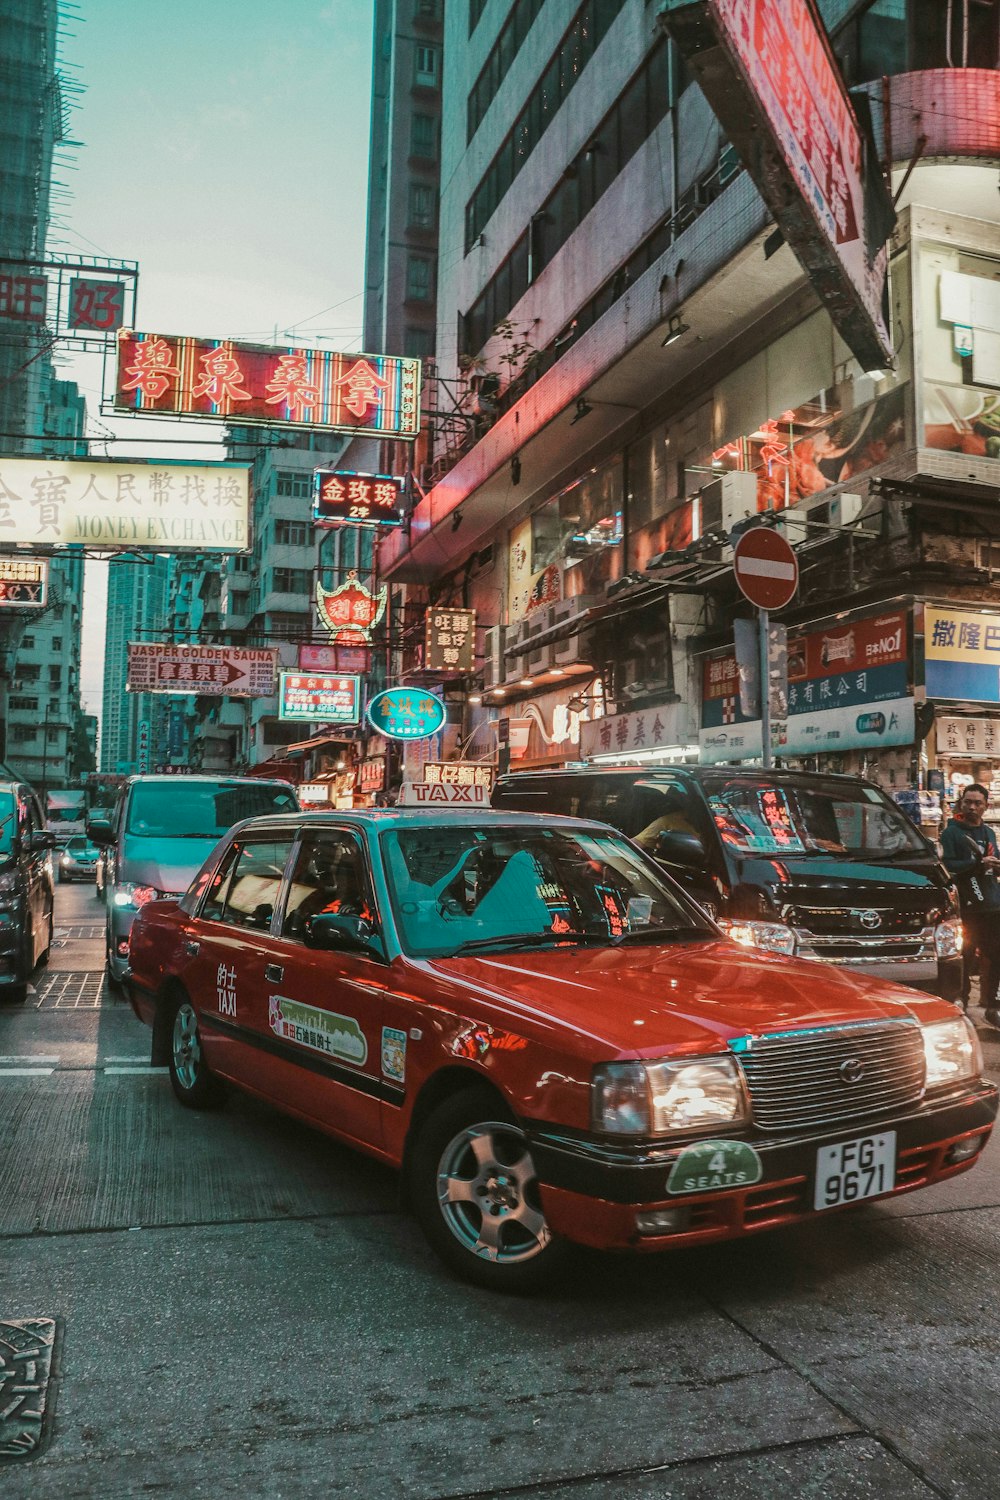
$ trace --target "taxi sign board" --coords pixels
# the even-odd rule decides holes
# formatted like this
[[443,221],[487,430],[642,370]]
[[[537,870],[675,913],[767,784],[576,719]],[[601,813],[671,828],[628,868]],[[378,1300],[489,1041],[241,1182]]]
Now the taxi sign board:
[[792,548],[781,534],[765,527],[755,527],[741,535],[734,549],[734,569],[737,585],[750,603],[763,610],[779,610],[793,598],[798,586],[798,561]]
[[418,782],[403,782],[398,800],[398,806],[417,806],[432,805],[443,806],[488,807],[490,803],[489,789],[483,785],[469,784]]

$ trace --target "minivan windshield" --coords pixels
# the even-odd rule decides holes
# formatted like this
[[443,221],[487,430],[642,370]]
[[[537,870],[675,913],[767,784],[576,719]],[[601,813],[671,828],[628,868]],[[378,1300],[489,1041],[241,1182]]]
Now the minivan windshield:
[[828,854],[881,860],[895,855],[928,856],[928,847],[913,825],[888,797],[875,786],[816,778],[788,783],[766,778],[728,778],[722,773],[702,783],[719,835],[730,852],[750,856],[794,856]]
[[17,826],[15,802],[13,795],[9,792],[0,793],[0,854],[9,854],[12,850]]
[[403,946],[414,956],[451,957],[467,953],[552,947],[557,945],[616,946],[623,943],[695,941],[716,937],[715,927],[623,837],[602,831],[528,828],[522,825],[483,827],[457,825],[403,828],[380,835],[393,909]]
[[297,802],[291,787],[265,782],[222,780],[215,782],[193,781],[178,778],[167,781],[136,782],[131,789],[126,830],[129,835],[159,839],[188,838],[217,839],[244,819],[297,810]]

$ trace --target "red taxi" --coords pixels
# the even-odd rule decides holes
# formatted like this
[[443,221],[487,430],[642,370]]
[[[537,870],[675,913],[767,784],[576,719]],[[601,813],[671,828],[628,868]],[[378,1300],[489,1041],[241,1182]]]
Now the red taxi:
[[450,813],[409,810],[282,816],[240,824],[218,847],[180,902],[149,902],[132,927],[128,988],[136,1013],[153,1028],[152,1061],[167,1064],[178,1100],[199,1109],[218,1103],[228,1082],[402,1170],[407,1198],[432,1246],[454,1271],[486,1286],[521,1288],[542,1280],[572,1241],[603,1248],[653,1251],[737,1236],[927,1185],[970,1168],[988,1141],[998,1106],[972,1026],[950,1003],[887,983],[858,979],[812,962],[761,955],[729,941],[635,844],[603,824],[478,810]]

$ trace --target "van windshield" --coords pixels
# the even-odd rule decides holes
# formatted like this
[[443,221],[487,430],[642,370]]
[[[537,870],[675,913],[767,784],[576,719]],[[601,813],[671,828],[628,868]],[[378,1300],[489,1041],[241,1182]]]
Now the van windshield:
[[297,810],[297,802],[291,787],[251,781],[192,782],[180,778],[164,782],[134,783],[131,792],[126,833],[136,836],[160,839],[173,838],[217,839],[244,819]]
[[722,775],[702,783],[720,837],[730,851],[746,856],[794,856],[828,854],[872,858],[899,855],[927,856],[927,845],[909,820],[880,789],[861,783],[854,785],[820,779],[785,784],[762,777],[759,781],[749,778],[729,779]]
[[1,793],[0,798],[0,854],[7,854],[12,851],[17,824],[14,796],[10,793]]

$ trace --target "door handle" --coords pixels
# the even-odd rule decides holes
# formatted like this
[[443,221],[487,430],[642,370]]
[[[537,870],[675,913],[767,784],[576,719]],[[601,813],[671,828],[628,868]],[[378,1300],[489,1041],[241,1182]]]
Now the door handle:
[[193,940],[184,940],[183,945],[184,952],[189,956],[195,957],[200,953],[200,943]]
[[266,980],[277,983],[283,981],[283,966],[273,963],[269,963],[265,966],[264,973]]

